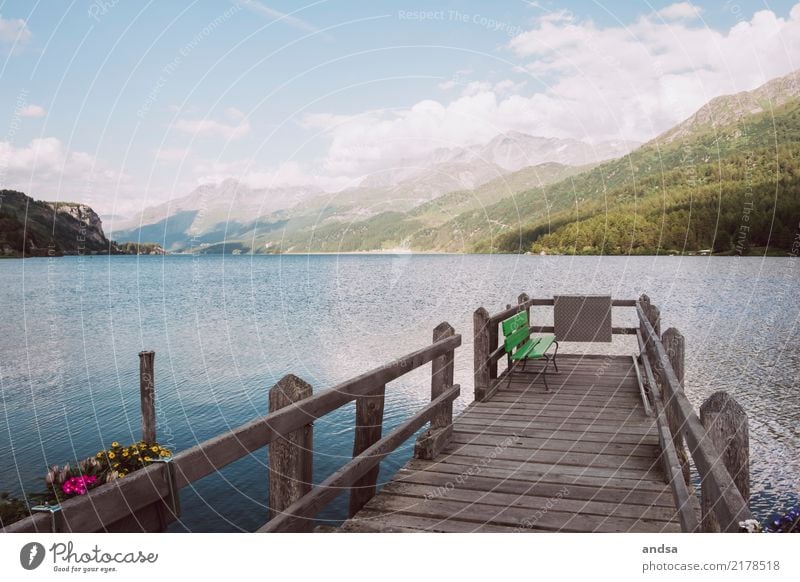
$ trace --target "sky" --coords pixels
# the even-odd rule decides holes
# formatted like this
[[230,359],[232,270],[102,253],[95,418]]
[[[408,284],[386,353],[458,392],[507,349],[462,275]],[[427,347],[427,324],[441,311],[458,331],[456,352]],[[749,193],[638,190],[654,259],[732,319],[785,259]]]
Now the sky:
[[174,2],[109,0],[63,1],[0,1],[0,188],[18,189],[38,199],[86,202],[104,216],[130,216],[144,207],[185,195],[200,184],[234,178],[253,187],[315,186],[330,191],[350,186],[371,173],[424,157],[436,149],[482,143],[512,130],[547,137],[568,137],[595,143],[607,140],[647,141],[683,120],[714,96],[753,89],[770,79],[800,68],[800,2],[733,0],[683,2],[417,1],[383,2],[253,0]]

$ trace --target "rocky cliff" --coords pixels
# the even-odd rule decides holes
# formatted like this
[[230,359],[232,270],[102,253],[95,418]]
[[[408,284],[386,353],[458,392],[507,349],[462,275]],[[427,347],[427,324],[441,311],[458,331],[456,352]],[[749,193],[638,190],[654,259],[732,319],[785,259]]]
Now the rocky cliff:
[[101,218],[86,204],[37,201],[20,192],[11,190],[0,190],[0,257],[62,256],[66,254],[128,254],[129,249],[120,249],[114,241],[109,241],[104,234]]

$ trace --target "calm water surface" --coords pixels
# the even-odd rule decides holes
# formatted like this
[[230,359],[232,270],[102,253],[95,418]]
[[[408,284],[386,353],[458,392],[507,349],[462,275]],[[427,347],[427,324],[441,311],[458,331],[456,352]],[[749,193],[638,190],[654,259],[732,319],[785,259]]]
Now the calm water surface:
[[[495,313],[523,291],[546,298],[559,293],[609,293],[618,298],[633,298],[646,291],[661,309],[665,327],[677,326],[687,338],[687,393],[697,407],[710,393],[724,388],[742,403],[750,418],[754,510],[761,518],[798,501],[800,433],[799,264],[793,259],[672,257],[344,256],[73,257],[0,262],[0,491],[37,492],[47,465],[86,457],[113,442],[139,439],[138,351],[155,349],[159,441],[179,451],[267,412],[267,390],[283,375],[292,371],[320,390],[429,343],[432,327],[447,319],[465,339],[456,357],[456,380],[463,388],[456,410],[470,403],[472,390],[472,313],[480,304]],[[257,529],[266,519],[266,450],[261,450],[182,491],[183,519],[173,530],[232,531]],[[315,479],[319,481],[351,458],[353,406],[319,419],[315,425]],[[427,367],[388,385],[386,421],[396,426],[429,400],[429,372]],[[381,479],[389,477],[409,456],[412,440],[383,463]],[[347,509],[343,495],[320,516],[325,520],[340,521]],[[628,337],[602,348],[628,354],[635,348]],[[632,311],[615,309],[615,325],[634,324]],[[533,313],[544,325],[552,314],[546,308]]]

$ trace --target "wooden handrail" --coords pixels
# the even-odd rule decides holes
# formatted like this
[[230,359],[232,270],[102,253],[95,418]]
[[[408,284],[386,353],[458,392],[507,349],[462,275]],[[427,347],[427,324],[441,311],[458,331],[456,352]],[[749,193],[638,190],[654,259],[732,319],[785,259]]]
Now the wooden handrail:
[[662,461],[664,472],[668,480],[681,525],[681,530],[686,533],[699,531],[699,521],[691,501],[690,493],[684,479],[680,464],[666,417],[662,397],[654,376],[647,353],[645,344],[640,333],[637,333],[641,361],[643,365],[656,420],[660,446],[662,451]]
[[[512,306],[489,317],[489,322],[496,324],[521,311],[529,308],[533,306],[554,306],[554,298],[532,298]],[[612,307],[636,307],[636,300],[622,299],[612,299]]]
[[668,383],[672,394],[666,405],[671,408],[679,421],[679,431],[685,438],[702,481],[702,486],[715,501],[714,510],[721,532],[741,532],[743,523],[754,519],[746,500],[742,496],[725,466],[721,455],[714,447],[710,437],[684,392],[661,341],[643,310],[641,305],[637,303],[636,308],[640,323],[645,331],[644,344],[652,346],[658,367],[663,371],[663,380]]
[[372,445],[287,508],[282,514],[269,521],[257,531],[262,533],[277,532],[292,532],[306,529],[308,520],[312,519],[329,503],[345,490],[351,487],[355,481],[381,462],[387,456],[423,426],[435,417],[441,406],[451,402],[460,395],[460,386],[456,385],[448,389],[409,419],[397,427],[388,435]]
[[[461,335],[451,335],[427,346],[284,408],[205,441],[174,456],[172,460],[175,477],[174,488],[180,489],[269,444],[276,439],[298,429],[360,397],[369,395],[376,389],[442,356],[452,353],[461,343]],[[103,531],[110,524],[154,503],[164,500],[171,494],[164,464],[153,464],[128,476],[93,489],[90,495],[72,498],[61,504],[60,519],[67,531],[78,532]],[[51,532],[52,516],[46,513],[37,513],[0,530],[4,532]]]
[[176,464],[179,488],[214,472],[249,453],[266,445],[279,436],[293,431],[316,419],[337,409],[361,396],[366,396],[376,389],[460,346],[462,336],[456,335],[440,341],[316,394],[311,397],[200,444],[176,456]]

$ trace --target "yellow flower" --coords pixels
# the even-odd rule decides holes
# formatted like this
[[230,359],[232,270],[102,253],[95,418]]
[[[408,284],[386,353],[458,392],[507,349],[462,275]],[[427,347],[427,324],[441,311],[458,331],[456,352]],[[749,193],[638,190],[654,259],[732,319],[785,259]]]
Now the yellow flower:
[[143,450],[146,449],[146,444],[142,443],[139,444],[139,449]]
[[103,454],[103,452],[102,451],[97,453],[96,458],[102,458]]
[[171,454],[167,451],[165,450],[161,450],[163,451],[160,451],[160,456],[163,457],[167,457]]
[[114,447],[118,447],[120,446],[118,442],[114,441],[115,442],[112,442],[111,446]]
[[109,451],[108,456],[110,459],[114,459],[116,455],[112,452],[110,452]]
[[113,468],[115,468],[119,467],[120,464],[119,463],[115,463],[111,466],[113,466]]
[[129,455],[128,451],[126,450],[124,450],[122,454],[123,457],[128,457]]
[[146,456],[145,455],[144,460],[148,462],[151,461],[151,457],[150,456]]
[[153,446],[149,448],[151,449],[150,450],[155,453],[159,451],[159,447],[157,446]]

